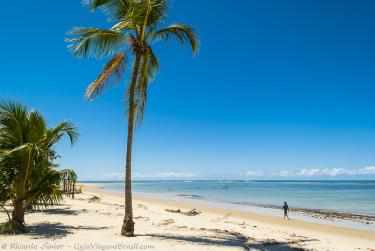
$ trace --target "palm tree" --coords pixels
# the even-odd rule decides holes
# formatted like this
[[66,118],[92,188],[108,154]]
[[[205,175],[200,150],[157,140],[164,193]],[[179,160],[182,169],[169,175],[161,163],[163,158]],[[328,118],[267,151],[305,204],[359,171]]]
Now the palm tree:
[[86,0],[92,11],[100,8],[114,24],[111,28],[107,29],[76,27],[67,33],[73,38],[67,39],[71,53],[75,56],[80,58],[93,57],[98,58],[109,57],[110,59],[97,79],[88,86],[85,97],[90,100],[101,94],[107,87],[119,81],[126,70],[126,65],[132,57],[132,75],[125,94],[127,104],[128,124],[125,181],[125,215],[121,234],[127,236],[134,236],[134,225],[132,207],[131,178],[131,165],[133,134],[135,125],[141,126],[146,104],[148,85],[152,82],[159,68],[158,60],[152,49],[151,45],[160,40],[167,41],[173,37],[183,44],[187,43],[191,46],[193,53],[197,53],[199,48],[199,42],[194,28],[190,26],[176,23],[162,28],[167,14],[168,0]]
[[63,122],[52,128],[48,128],[44,118],[35,110],[28,111],[24,105],[9,101],[5,101],[0,103],[0,191],[2,195],[0,197],[0,204],[4,210],[6,202],[11,201],[13,206],[12,219],[0,228],[1,232],[23,232],[25,229],[25,220],[24,218],[26,210],[32,206],[42,207],[55,204],[62,199],[62,194],[60,188],[60,182],[62,175],[57,169],[57,165],[53,162],[58,156],[53,146],[60,141],[65,134],[68,135],[72,145],[78,140],[78,134],[77,130],[71,122]]

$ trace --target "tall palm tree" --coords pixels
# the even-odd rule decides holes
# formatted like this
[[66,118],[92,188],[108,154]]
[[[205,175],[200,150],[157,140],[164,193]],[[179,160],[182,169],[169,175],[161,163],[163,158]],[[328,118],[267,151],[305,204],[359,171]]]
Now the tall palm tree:
[[163,27],[167,14],[168,0],[87,0],[86,2],[93,11],[100,8],[114,24],[111,28],[107,29],[75,27],[67,33],[73,37],[68,39],[71,53],[75,56],[80,58],[93,57],[98,58],[109,57],[110,59],[97,79],[88,86],[85,97],[90,100],[101,94],[107,87],[119,81],[126,70],[129,58],[133,59],[132,64],[132,75],[125,94],[127,104],[128,124],[125,181],[125,215],[121,234],[127,236],[134,236],[134,225],[132,207],[131,178],[132,147],[134,127],[141,124],[146,106],[148,85],[152,82],[159,68],[158,60],[152,49],[151,45],[160,40],[167,41],[173,37],[183,44],[187,43],[191,46],[193,53],[198,53],[199,43],[194,27],[178,23]]
[[46,206],[55,204],[63,197],[59,188],[62,174],[56,169],[57,165],[53,162],[58,156],[53,146],[60,141],[65,134],[68,135],[72,145],[78,140],[78,134],[77,130],[71,122],[63,122],[52,128],[48,127],[43,117],[35,110],[28,111],[24,105],[9,101],[0,102],[0,203],[3,209],[6,202],[11,200],[13,207],[12,218],[8,225],[0,227],[1,232],[6,232],[9,226],[12,233],[15,227],[20,232],[24,231],[25,221],[24,217],[27,209],[32,205],[39,206]]

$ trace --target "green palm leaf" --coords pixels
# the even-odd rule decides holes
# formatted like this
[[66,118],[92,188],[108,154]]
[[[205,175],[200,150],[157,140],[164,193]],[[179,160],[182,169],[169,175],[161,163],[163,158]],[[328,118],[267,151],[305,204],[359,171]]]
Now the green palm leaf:
[[91,57],[99,58],[107,56],[111,56],[125,49],[127,42],[127,38],[124,34],[111,30],[92,28],[75,27],[66,34],[70,35],[75,37],[71,38],[67,38],[66,40],[69,44],[68,48],[72,54],[76,57],[82,58]]
[[159,70],[159,63],[157,58],[151,48],[149,48],[143,57],[142,57],[138,79],[138,83],[137,83],[135,91],[136,103],[135,113],[136,123],[139,126],[141,126],[143,119],[147,101],[147,93],[148,85],[154,80],[155,76]]
[[46,132],[46,136],[45,140],[48,147],[50,147],[57,143],[64,135],[65,134],[69,137],[71,145],[75,144],[78,140],[79,136],[78,130],[73,123],[72,123],[68,121],[65,121],[60,123],[55,127],[51,129],[50,129]]
[[174,24],[162,29],[155,33],[154,38],[155,40],[159,40],[159,39],[167,41],[172,37],[173,37],[177,38],[180,43],[184,45],[187,41],[189,43],[192,49],[193,53],[195,53],[195,54],[199,52],[199,45],[200,43],[197,36],[196,31],[193,27],[187,25],[181,24]]
[[121,54],[114,57],[106,64],[103,71],[95,81],[91,83],[88,87],[85,95],[87,99],[92,99],[103,92],[110,84],[114,84],[116,83],[120,80],[124,73],[126,67],[125,54],[126,53],[121,53]]

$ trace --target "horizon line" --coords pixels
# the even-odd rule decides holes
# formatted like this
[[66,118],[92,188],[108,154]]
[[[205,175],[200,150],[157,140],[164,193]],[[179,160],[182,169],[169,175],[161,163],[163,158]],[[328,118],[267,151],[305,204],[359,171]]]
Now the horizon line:
[[[350,181],[354,182],[355,181],[359,182],[364,181],[368,181],[375,182],[375,179],[138,179],[136,180],[132,180],[132,182],[135,181],[258,181],[275,181],[306,181]],[[123,183],[126,181],[122,180],[77,180],[77,182],[114,182]]]

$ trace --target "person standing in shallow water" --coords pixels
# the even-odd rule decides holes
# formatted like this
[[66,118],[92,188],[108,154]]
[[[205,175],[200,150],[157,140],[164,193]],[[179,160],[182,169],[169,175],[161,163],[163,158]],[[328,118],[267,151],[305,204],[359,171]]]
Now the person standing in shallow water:
[[289,208],[287,202],[284,202],[284,204],[282,208],[284,212],[284,220],[286,217],[289,221],[288,211],[289,213]]

